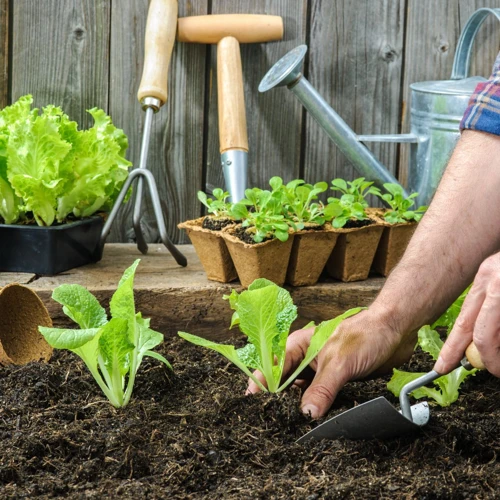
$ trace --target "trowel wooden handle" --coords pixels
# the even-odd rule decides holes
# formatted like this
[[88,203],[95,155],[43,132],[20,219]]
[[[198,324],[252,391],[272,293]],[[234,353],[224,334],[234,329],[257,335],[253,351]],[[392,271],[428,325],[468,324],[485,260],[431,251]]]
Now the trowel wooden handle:
[[163,106],[167,99],[167,84],[168,70],[176,34],[178,10],[178,4],[177,0],[151,0],[148,13],[146,29],[145,46],[145,57],[142,78],[139,88],[138,95],[139,102],[148,97],[158,98]]
[[217,57],[218,99],[220,153],[234,149],[248,151],[248,143],[244,94],[241,59],[239,42],[232,36],[224,37],[218,44]]
[[474,342],[471,342],[465,352],[466,357],[468,361],[474,368],[481,369],[485,369],[485,366],[482,360],[479,352]]
[[283,20],[280,16],[252,14],[218,14],[216,15],[204,15],[179,18],[177,39],[181,42],[213,44],[217,43],[223,38],[229,36],[235,37],[241,43],[258,43],[282,40],[284,31]]

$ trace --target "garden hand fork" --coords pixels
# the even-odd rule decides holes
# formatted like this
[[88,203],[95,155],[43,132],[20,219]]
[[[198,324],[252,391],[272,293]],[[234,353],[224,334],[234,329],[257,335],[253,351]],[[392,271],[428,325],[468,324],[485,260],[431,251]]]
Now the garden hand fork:
[[177,26],[178,5],[177,0],[151,0],[148,13],[145,42],[145,58],[142,78],[138,93],[138,98],[145,112],[145,118],[140,158],[139,167],[131,172],[117,199],[103,230],[101,240],[103,244],[110,230],[113,221],[133,181],[137,178],[138,180],[135,192],[135,201],[133,217],[133,224],[138,248],[145,255],[148,250],[148,246],[145,240],[140,226],[143,192],[143,179],[147,184],[150,192],[155,215],[162,242],[180,266],[187,266],[187,259],[172,243],[167,233],[160,199],[153,174],[147,168],[147,161],[153,114],[157,113],[167,100],[167,77]]

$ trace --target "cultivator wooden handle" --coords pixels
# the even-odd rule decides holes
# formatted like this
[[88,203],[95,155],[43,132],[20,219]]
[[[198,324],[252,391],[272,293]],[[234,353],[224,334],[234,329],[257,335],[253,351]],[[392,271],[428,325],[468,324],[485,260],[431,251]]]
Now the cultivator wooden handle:
[[146,98],[154,98],[160,100],[160,107],[166,102],[168,94],[167,89],[167,84],[168,70],[171,58],[177,27],[178,5],[177,0],[151,0],[148,13],[146,29],[145,44],[145,57],[142,77],[138,92],[138,98],[141,103]]

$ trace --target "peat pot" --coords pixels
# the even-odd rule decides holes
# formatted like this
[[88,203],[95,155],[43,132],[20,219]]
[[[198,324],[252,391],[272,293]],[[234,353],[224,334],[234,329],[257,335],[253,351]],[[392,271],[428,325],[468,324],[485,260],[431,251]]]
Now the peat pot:
[[102,256],[101,232],[103,227],[103,218],[99,215],[75,222],[49,227],[21,225],[8,225],[0,224],[0,271],[9,272],[21,272],[45,275],[54,275],[73,268],[99,261]]
[[265,278],[280,286],[284,284],[295,234],[291,234],[286,242],[275,239],[268,240],[261,243],[250,244],[244,242],[234,234],[236,227],[225,229],[222,234],[236,269],[241,285],[246,288],[257,278]]
[[417,222],[412,222],[389,224],[382,218],[380,223],[384,226],[382,235],[373,261],[372,270],[385,277],[388,275],[401,259],[417,226]]
[[335,229],[339,234],[338,238],[332,253],[328,260],[326,267],[328,273],[331,277],[346,282],[364,280],[368,277],[373,261],[384,227],[374,220],[372,224],[361,227]]
[[294,233],[294,239],[286,277],[286,282],[293,286],[306,286],[315,284],[318,280],[335,246],[339,233],[332,228],[330,224],[326,224],[320,228],[301,230]]
[[38,326],[52,327],[52,322],[47,310],[38,296],[29,288],[16,284],[11,284],[0,289],[0,365],[19,364],[24,364],[34,361],[49,361],[53,350],[38,331]]
[[236,280],[238,276],[224,239],[222,237],[222,231],[203,228],[203,223],[205,216],[197,219],[183,222],[177,226],[181,229],[185,229],[192,243],[206,273],[208,279],[219,282],[226,283]]

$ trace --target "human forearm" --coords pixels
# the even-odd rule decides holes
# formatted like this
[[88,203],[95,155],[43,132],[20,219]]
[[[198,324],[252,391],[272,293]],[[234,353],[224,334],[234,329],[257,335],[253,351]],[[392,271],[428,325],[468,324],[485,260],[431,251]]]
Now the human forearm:
[[475,131],[465,131],[461,137],[427,213],[420,223],[400,263],[389,277],[384,287],[373,305],[374,309],[381,308],[387,310],[402,332],[409,332],[431,321],[441,313],[472,280],[481,262],[500,247],[500,137]]

